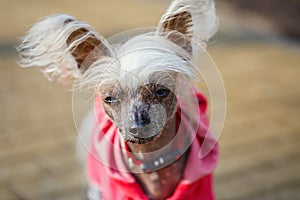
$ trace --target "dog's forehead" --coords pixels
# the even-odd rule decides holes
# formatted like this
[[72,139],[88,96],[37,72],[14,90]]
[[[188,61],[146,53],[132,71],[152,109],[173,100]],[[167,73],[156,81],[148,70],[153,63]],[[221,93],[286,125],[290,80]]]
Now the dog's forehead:
[[[122,86],[126,88],[130,88],[134,90],[144,85],[151,84],[158,84],[167,86],[175,84],[176,76],[177,73],[168,69],[164,66],[170,64],[164,61],[165,58],[162,53],[158,53],[149,51],[145,51],[150,54],[146,54],[142,51],[134,51],[120,57],[120,72],[119,81]],[[150,57],[154,55],[152,54],[156,54],[154,60]]]

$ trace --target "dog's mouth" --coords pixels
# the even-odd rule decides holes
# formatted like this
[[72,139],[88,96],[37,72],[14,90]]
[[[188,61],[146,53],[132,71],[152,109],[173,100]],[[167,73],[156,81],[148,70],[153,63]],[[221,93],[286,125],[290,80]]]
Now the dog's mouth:
[[142,137],[147,136],[150,132],[151,126],[149,125],[142,126],[136,125],[132,125],[131,127],[130,125],[129,131],[132,135]]

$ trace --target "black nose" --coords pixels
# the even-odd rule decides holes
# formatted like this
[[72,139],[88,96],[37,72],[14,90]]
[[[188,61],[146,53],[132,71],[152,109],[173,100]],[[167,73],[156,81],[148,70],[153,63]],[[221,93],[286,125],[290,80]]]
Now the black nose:
[[147,107],[144,107],[140,106],[142,107],[137,107],[134,112],[133,114],[134,118],[134,120],[137,126],[139,127],[143,127],[149,124],[150,124],[151,120],[147,110]]

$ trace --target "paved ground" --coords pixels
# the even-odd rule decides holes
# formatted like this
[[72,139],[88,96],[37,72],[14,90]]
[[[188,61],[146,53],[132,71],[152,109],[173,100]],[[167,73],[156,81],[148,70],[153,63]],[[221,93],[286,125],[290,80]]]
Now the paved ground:
[[[74,146],[76,138],[76,133],[72,119],[71,100],[71,94],[64,88],[55,83],[50,83],[35,69],[26,70],[18,67],[16,63],[16,57],[10,47],[16,37],[26,30],[25,24],[30,24],[38,18],[54,12],[67,12],[93,24],[97,30],[105,35],[109,35],[131,27],[140,27],[144,25],[155,25],[159,17],[159,13],[165,8],[166,2],[155,1],[150,5],[147,0],[139,1],[135,0],[113,1],[89,1],[90,5],[83,9],[81,1],[60,1],[56,0],[46,3],[35,0],[22,1],[18,0],[5,1],[0,0],[0,16],[2,29],[0,36],[0,56],[1,60],[0,87],[0,200],[40,200],[85,199],[85,188],[82,170],[76,159]],[[209,50],[214,60],[217,64],[224,79],[228,100],[228,112],[225,127],[220,139],[221,149],[221,160],[215,176],[216,193],[219,200],[295,200],[300,199],[300,159],[299,155],[300,151],[300,125],[299,121],[300,111],[300,82],[299,78],[300,46],[275,41],[257,40],[225,40],[216,38]]]

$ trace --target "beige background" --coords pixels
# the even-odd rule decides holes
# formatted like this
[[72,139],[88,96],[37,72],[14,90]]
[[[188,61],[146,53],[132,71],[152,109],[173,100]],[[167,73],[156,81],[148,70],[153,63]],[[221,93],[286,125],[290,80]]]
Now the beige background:
[[[299,75],[300,71],[300,44],[293,41],[285,42],[277,38],[272,24],[255,15],[249,15],[230,8],[218,1],[217,5],[221,23],[220,31],[210,44],[209,52],[218,66],[223,77],[228,99],[228,112],[225,126],[220,139],[221,151],[221,160],[216,172],[215,180],[217,199],[232,200],[273,200],[300,199],[300,160],[299,155],[300,125],[299,121],[300,103]],[[55,13],[67,13],[91,24],[101,34],[108,36],[130,28],[155,26],[169,1],[149,0],[89,0],[85,1],[55,0],[48,1],[32,0],[0,0],[0,60],[0,200],[76,199],[85,199],[85,186],[81,168],[76,159],[75,148],[76,133],[72,117],[71,94],[65,87],[47,81],[37,69],[20,69],[16,63],[16,54],[13,48],[17,38],[26,32],[31,24],[42,17]]]

